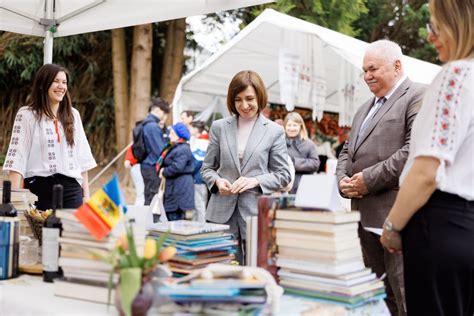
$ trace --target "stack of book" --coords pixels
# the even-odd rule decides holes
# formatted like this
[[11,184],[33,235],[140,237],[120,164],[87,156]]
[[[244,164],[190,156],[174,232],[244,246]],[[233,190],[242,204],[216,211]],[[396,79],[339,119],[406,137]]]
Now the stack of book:
[[158,238],[163,234],[169,232],[165,245],[174,245],[177,250],[177,254],[169,262],[170,269],[176,277],[187,275],[195,270],[203,268],[212,263],[230,263],[234,258],[237,242],[231,234],[224,232],[229,229],[228,225],[209,223],[205,223],[183,220],[177,221],[165,222],[148,225],[148,234],[154,238]]
[[[61,219],[63,229],[59,238],[60,250],[59,265],[63,272],[63,278],[55,280],[54,284],[55,288],[54,293],[58,296],[73,298],[102,303],[107,303],[108,293],[108,283],[112,266],[98,259],[96,254],[106,257],[111,249],[113,249],[115,245],[111,237],[107,237],[100,241],[95,240],[86,229],[76,218],[73,214],[74,210],[63,209],[56,211],[56,216]],[[114,274],[112,280],[115,285],[118,280],[118,275]]]
[[237,276],[205,277],[207,278],[198,277],[179,284],[174,284],[161,287],[157,290],[159,294],[167,297],[175,303],[181,306],[186,312],[188,307],[194,311],[199,307],[200,312],[207,315],[260,315],[265,308],[267,297],[265,289],[265,282],[249,274],[242,277]]
[[360,218],[360,212],[340,212],[312,211],[293,209],[276,209],[274,225],[275,233],[275,243],[277,247],[276,262],[280,284],[289,293],[311,297],[321,301],[342,305],[348,308],[354,308],[385,297],[384,285],[369,268],[365,267],[362,256],[360,242],[357,231]]
[[[36,195],[32,193],[27,189],[11,189],[11,203],[17,211],[18,217],[20,220],[20,235],[33,236],[33,233],[24,215],[27,211],[38,199]],[[0,197],[3,193],[3,190],[0,186]]]
[[12,217],[0,216],[0,280],[18,276],[19,252],[19,239],[20,221],[18,216]]

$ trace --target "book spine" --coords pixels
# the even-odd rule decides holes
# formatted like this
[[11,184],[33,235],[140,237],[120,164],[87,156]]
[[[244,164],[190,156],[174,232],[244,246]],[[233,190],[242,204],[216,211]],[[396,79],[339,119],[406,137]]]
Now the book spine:
[[257,245],[258,249],[257,256],[257,266],[265,269],[271,273],[273,277],[277,280],[276,251],[276,245],[273,232],[274,220],[274,216],[276,208],[274,205],[276,202],[274,198],[264,197],[265,196],[259,198],[258,203],[258,218]]

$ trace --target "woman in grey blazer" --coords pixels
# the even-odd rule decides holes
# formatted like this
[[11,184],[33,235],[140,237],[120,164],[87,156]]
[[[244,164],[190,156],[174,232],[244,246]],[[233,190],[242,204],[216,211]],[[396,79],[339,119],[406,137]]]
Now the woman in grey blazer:
[[267,94],[264,83],[258,74],[252,71],[241,71],[234,76],[229,85],[227,97],[227,107],[233,116],[216,121],[211,125],[209,146],[201,170],[202,177],[211,192],[211,196],[206,213],[206,220],[217,223],[222,223],[230,225],[230,231],[240,243],[235,258],[244,265],[245,251],[246,227],[245,219],[249,216],[257,216],[257,202],[259,194],[270,194],[275,191],[279,191],[290,182],[290,175],[284,131],[282,127],[264,117],[261,112],[267,105]]

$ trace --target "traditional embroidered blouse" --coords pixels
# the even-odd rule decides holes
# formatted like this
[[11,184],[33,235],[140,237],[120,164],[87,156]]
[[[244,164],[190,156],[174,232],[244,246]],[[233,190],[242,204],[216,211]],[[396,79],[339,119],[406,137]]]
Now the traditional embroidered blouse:
[[422,106],[413,124],[410,149],[407,162],[400,178],[400,183],[402,183],[415,158],[421,156],[428,156],[438,158],[441,163],[436,176],[437,188],[442,191],[458,195],[468,200],[474,200],[474,58],[450,62],[445,65],[429,87],[423,100]]
[[63,127],[61,122],[44,117],[39,122],[36,118],[32,110],[27,107],[22,107],[17,113],[14,124],[10,143],[3,169],[5,171],[15,171],[21,174],[25,179],[34,176],[41,176],[46,177],[57,173],[74,178],[82,185],[82,178],[81,173],[89,170],[95,167],[96,163],[92,155],[90,147],[85,134],[79,112],[73,108],[74,126],[74,146],[70,147],[67,143]]

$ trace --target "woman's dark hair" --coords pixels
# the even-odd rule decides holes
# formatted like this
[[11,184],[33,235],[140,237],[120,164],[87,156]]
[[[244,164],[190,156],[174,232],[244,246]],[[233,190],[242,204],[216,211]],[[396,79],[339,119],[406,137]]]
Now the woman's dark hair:
[[[30,100],[31,101],[28,105],[34,112],[38,120],[42,120],[43,115],[51,119],[56,119],[50,105],[48,91],[59,72],[64,72],[69,83],[69,75],[66,69],[56,64],[44,64],[37,72],[33,84]],[[64,129],[66,140],[69,146],[74,146],[74,117],[72,111],[72,103],[68,89],[67,88],[65,95],[59,105],[57,116],[57,118],[61,123]]]
[[256,72],[249,70],[245,70],[237,73],[232,79],[229,85],[227,97],[227,105],[229,112],[234,114],[238,116],[239,115],[235,105],[235,97],[250,86],[254,88],[256,94],[258,105],[258,112],[262,111],[267,105],[267,92],[264,84],[262,79]]

